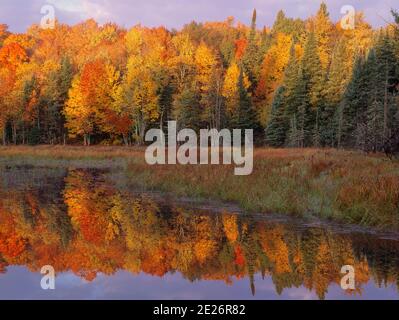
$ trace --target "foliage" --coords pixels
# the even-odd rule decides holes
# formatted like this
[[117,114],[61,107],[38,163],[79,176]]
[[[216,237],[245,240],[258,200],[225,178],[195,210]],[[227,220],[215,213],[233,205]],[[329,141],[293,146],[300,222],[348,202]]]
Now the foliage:
[[[397,13],[392,12],[396,23],[374,31],[360,11],[355,16],[356,29],[344,30],[331,20],[326,4],[322,3],[316,14],[306,19],[288,18],[283,11],[279,12],[272,27],[260,28],[255,9],[250,26],[237,23],[232,16],[221,22],[189,23],[180,30],[168,30],[163,27],[148,28],[138,25],[126,30],[110,22],[101,26],[91,19],[73,26],[56,23],[55,28],[45,30],[35,25],[22,34],[10,33],[6,25],[0,25],[0,130],[3,144],[63,144],[81,141],[85,144],[142,144],[147,130],[158,127],[164,130],[169,120],[178,120],[197,130],[202,128],[233,129],[236,125],[262,131],[274,126],[279,132],[279,146],[305,146],[358,148],[368,151],[380,151],[397,129],[399,72],[397,67],[399,56]],[[285,120],[281,128],[276,128],[276,103],[281,105],[278,112]],[[378,104],[383,110],[382,115],[374,118],[370,115]],[[257,144],[265,142],[264,136],[256,134]],[[369,141],[378,134],[378,142],[369,147]],[[372,118],[378,123],[369,131]],[[286,88],[283,95],[277,93],[280,87]],[[375,133],[375,128],[382,128],[382,135]]]

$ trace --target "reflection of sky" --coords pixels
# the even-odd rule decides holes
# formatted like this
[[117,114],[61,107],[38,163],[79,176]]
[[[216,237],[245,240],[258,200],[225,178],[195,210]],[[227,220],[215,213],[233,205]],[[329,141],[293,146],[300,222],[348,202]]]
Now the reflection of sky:
[[[145,1],[139,0],[6,0],[0,0],[0,23],[7,23],[12,31],[21,32],[33,23],[39,23],[42,17],[40,11],[43,5],[52,4],[55,8],[56,17],[62,22],[72,24],[88,18],[94,18],[101,23],[111,21],[127,27],[140,23],[149,26],[164,25],[169,28],[178,28],[192,20],[201,21],[208,21],[223,20],[229,16],[235,16],[239,21],[249,24],[253,8],[257,8],[259,26],[270,26],[273,22],[278,10],[283,9],[288,16],[305,18],[315,13],[320,5],[321,0],[190,0],[149,0]],[[350,0],[326,0],[332,18],[336,21],[341,17],[341,7],[348,4],[352,5],[356,10],[364,12],[369,22],[376,26],[380,26],[385,24],[387,20],[391,21],[390,8],[398,8],[397,0]]]
[[[216,299],[247,300],[252,299],[294,299],[298,300],[317,299],[316,294],[303,287],[287,289],[284,290],[281,296],[277,295],[271,277],[266,277],[263,281],[260,275],[255,276],[256,296],[252,297],[250,290],[248,278],[233,281],[233,285],[227,285],[221,281],[202,281],[191,283],[179,274],[169,274],[162,278],[149,276],[144,274],[136,275],[123,271],[118,272],[113,276],[99,275],[93,282],[88,282],[70,273],[63,273],[56,277],[56,290],[42,290],[40,286],[41,274],[33,273],[22,267],[9,267],[7,273],[0,275],[0,299],[122,299],[160,300],[173,299],[191,299],[195,300]],[[392,285],[387,288],[378,288],[371,280],[364,288],[363,296],[350,296],[344,293],[338,285],[333,285],[329,288],[329,292],[326,296],[327,299],[351,299],[355,298],[370,299],[398,299],[398,292]]]

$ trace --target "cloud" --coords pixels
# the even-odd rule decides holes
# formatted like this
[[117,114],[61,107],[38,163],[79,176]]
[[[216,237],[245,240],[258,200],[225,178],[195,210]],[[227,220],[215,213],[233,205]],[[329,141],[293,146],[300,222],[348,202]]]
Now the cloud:
[[[277,13],[280,9],[284,10],[288,16],[297,18],[306,18],[315,14],[322,0],[190,0],[48,0],[0,0],[0,23],[7,23],[12,31],[22,32],[33,23],[39,23],[41,19],[40,9],[45,4],[50,4],[54,6],[57,19],[63,23],[74,24],[92,17],[100,23],[113,22],[125,27],[129,27],[139,23],[151,27],[163,25],[169,28],[179,28],[193,20],[201,22],[208,21],[220,21],[229,16],[234,16],[239,21],[249,25],[253,8],[258,10],[258,27],[272,26]],[[351,0],[349,4],[353,5],[357,11],[364,11],[367,19],[373,26],[377,27],[385,25],[387,21],[393,21],[389,9],[394,8],[398,9],[397,0]],[[347,0],[324,0],[327,4],[331,18],[336,22],[342,17],[340,10],[342,6],[348,4]]]
[[57,9],[66,12],[66,13],[77,14],[83,19],[91,18],[103,20],[112,17],[112,15],[108,8],[110,7],[106,1],[84,0],[47,0],[47,3],[53,5]]

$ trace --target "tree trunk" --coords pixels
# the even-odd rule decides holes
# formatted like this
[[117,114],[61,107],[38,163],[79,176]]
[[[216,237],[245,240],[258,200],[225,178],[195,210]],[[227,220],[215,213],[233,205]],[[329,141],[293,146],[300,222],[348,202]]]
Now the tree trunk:
[[17,124],[13,123],[13,142],[15,146],[17,143],[17,130],[16,125]]
[[383,136],[384,142],[388,137],[388,114],[388,66],[386,66],[386,74],[385,83],[384,102],[384,115],[383,132]]
[[4,147],[6,144],[6,126],[4,126],[3,129],[3,133],[2,138]]
[[[164,111],[162,111],[160,118],[160,129],[163,133],[163,125],[164,115]],[[164,136],[165,135],[161,135],[162,139],[163,140]],[[165,141],[161,141],[163,142],[161,143],[165,143]]]
[[342,103],[341,102],[339,113],[338,133],[337,146],[339,150],[341,147],[342,132],[343,120],[343,109],[344,107]]
[[128,138],[126,134],[123,134],[123,139],[125,146],[129,146]]
[[146,126],[145,121],[141,118],[139,123],[138,126],[139,126],[138,129],[139,141],[139,145],[142,145],[144,141],[145,136]]

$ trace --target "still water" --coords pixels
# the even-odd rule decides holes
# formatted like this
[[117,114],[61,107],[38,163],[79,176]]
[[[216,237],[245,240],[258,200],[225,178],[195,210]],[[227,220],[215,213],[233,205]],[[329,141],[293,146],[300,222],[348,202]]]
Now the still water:
[[[267,219],[263,216],[239,214],[230,208],[206,208],[185,202],[171,201],[163,196],[133,191],[121,179],[122,175],[100,170],[68,169],[8,168],[0,172],[0,299],[398,299],[399,271],[399,241],[378,235],[319,226],[307,226],[297,222]],[[55,290],[43,290],[40,285],[41,278],[40,269],[46,265],[52,265],[56,271]],[[352,265],[355,269],[356,289],[348,291],[341,290],[342,265]]]

